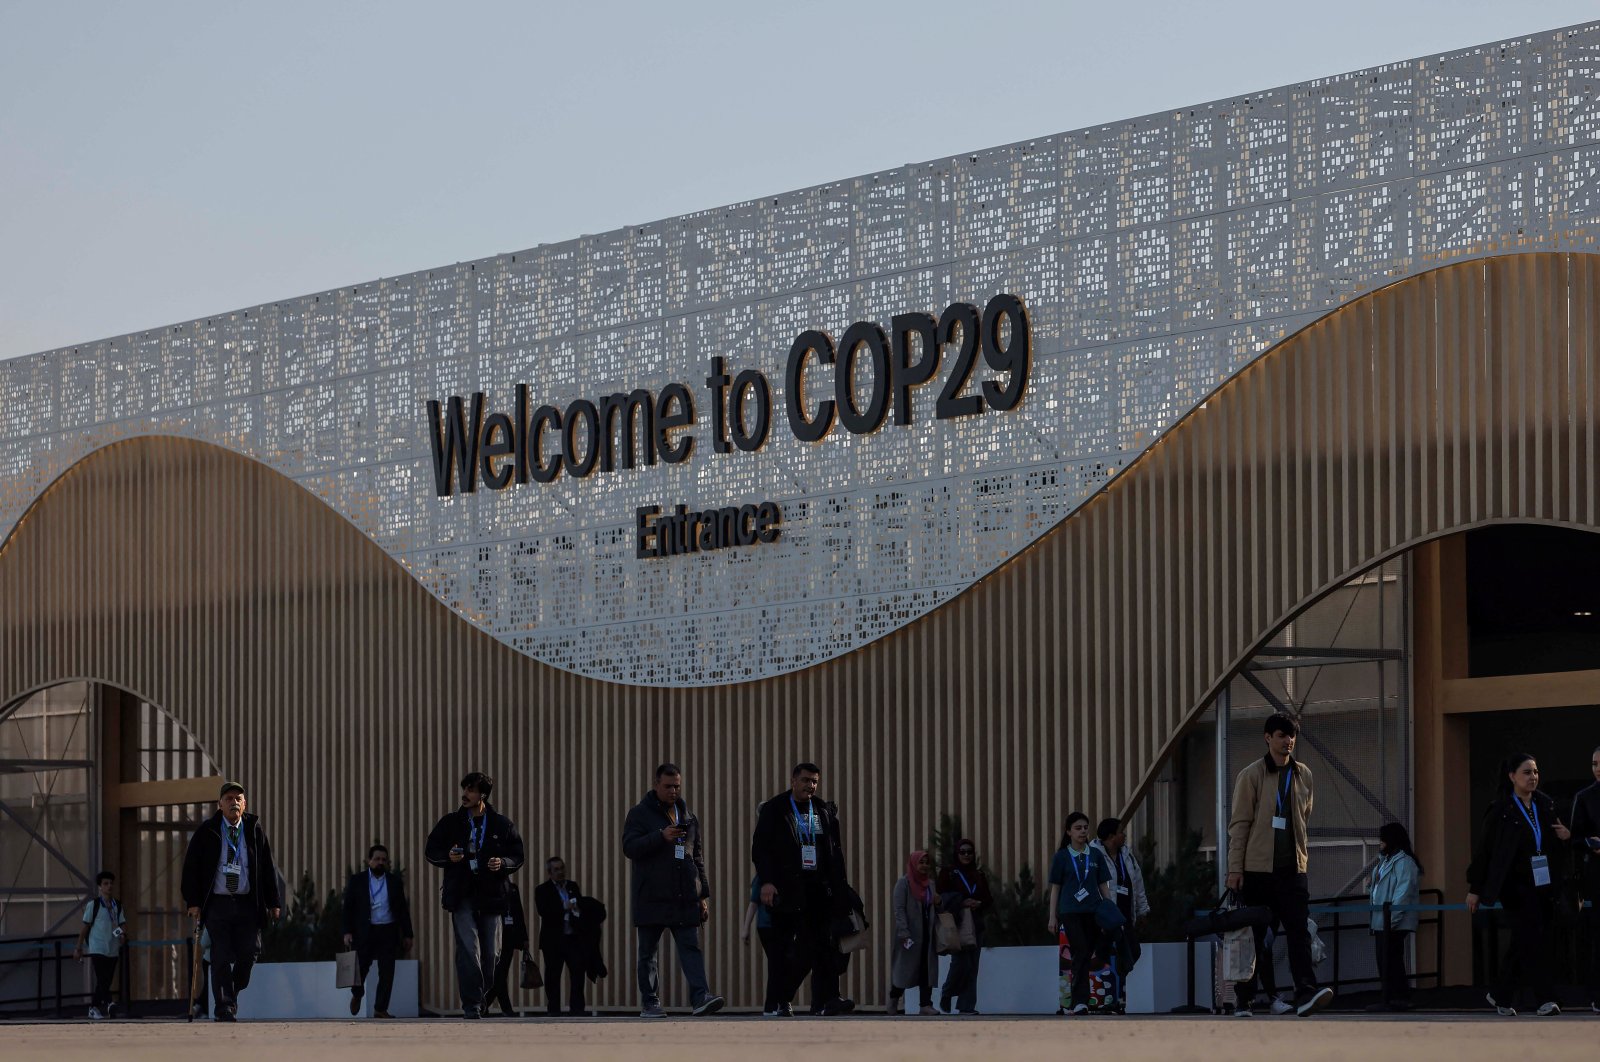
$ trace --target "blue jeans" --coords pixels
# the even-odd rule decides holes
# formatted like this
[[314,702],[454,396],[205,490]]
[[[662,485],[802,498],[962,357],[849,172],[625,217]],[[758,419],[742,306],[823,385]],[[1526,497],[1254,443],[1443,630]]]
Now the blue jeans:
[[455,947],[454,954],[461,1003],[464,1011],[483,1011],[486,991],[493,982],[502,916],[498,914],[478,914],[469,901],[463,901],[451,915]]
[[697,926],[637,926],[638,953],[637,972],[642,1005],[645,1010],[660,1004],[657,971],[657,954],[662,931],[670,928],[673,935],[681,969],[690,989],[691,1005],[697,1007],[710,995],[705,970],[704,957],[700,945]]

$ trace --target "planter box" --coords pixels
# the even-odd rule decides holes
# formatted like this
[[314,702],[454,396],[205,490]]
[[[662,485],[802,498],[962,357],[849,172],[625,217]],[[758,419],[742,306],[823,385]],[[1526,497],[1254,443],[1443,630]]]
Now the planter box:
[[[1059,949],[1051,946],[983,948],[979,970],[977,1007],[982,1014],[1056,1014],[1059,1004]],[[1166,1013],[1188,1001],[1184,967],[1188,945],[1181,943],[1144,944],[1141,959],[1124,985],[1128,1013]],[[1194,969],[1197,999],[1201,1006],[1209,1006],[1213,943],[1196,943]],[[950,956],[941,956],[930,1003],[936,1005],[950,962]],[[903,1000],[905,1013],[917,1012],[916,990],[912,988]]]
[[[321,1018],[352,1020],[349,1011],[349,990],[335,988],[336,964],[331,961],[319,962],[257,964],[253,969],[249,987],[240,993],[237,1017],[241,1020],[299,1020]],[[389,1011],[397,1017],[418,1017],[418,960],[397,960]],[[361,1017],[370,1017],[377,983],[377,969],[375,963],[366,980]]]

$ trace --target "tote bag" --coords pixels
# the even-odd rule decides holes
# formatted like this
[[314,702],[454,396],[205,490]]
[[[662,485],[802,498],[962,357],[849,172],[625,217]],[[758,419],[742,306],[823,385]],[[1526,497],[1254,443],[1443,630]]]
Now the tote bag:
[[357,952],[351,949],[336,954],[336,989],[352,989],[362,984],[359,976]]

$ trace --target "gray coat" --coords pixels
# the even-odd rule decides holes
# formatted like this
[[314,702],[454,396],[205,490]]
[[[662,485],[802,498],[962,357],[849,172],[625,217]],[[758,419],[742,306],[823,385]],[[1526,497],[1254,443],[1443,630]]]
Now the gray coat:
[[[890,982],[897,991],[915,986],[917,979],[919,953],[925,953],[928,961],[928,973],[931,984],[937,982],[938,968],[936,921],[938,896],[935,891],[935,905],[930,914],[926,933],[923,924],[921,900],[914,895],[907,876],[902,875],[894,887],[891,907],[893,916],[894,936],[892,943],[893,963]],[[904,948],[901,942],[908,938],[914,942],[911,948]]]

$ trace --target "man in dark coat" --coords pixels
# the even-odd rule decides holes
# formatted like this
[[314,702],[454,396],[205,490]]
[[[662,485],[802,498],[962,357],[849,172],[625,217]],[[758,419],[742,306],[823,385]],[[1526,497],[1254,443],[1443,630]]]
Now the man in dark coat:
[[775,979],[780,1005],[776,1014],[789,1015],[794,997],[808,973],[812,976],[812,1008],[828,1016],[852,1012],[855,1003],[839,994],[840,963],[834,926],[835,920],[848,915],[853,893],[849,887],[836,806],[815,796],[820,782],[820,768],[804,761],[793,768],[790,788],[761,804],[752,841],[752,857],[760,884],[760,902],[770,909],[779,944],[773,953],[784,967]]
[[212,948],[210,977],[214,994],[213,1019],[220,1022],[235,1021],[238,993],[248,986],[262,928],[282,914],[277,872],[268,839],[257,816],[245,812],[247,800],[243,785],[227,781],[219,792],[218,811],[196,830],[189,842],[184,861],[181,890],[190,917],[198,919],[209,936]]
[[1577,849],[1580,898],[1587,906],[1583,908],[1583,916],[1588,925],[1589,951],[1589,987],[1592,1011],[1600,1014],[1600,746],[1591,752],[1591,769],[1596,782],[1577,794],[1571,816],[1571,844]]
[[352,875],[347,884],[342,903],[343,940],[347,947],[353,946],[357,952],[360,982],[351,991],[350,1014],[358,1016],[364,993],[364,982],[374,961],[378,964],[378,981],[373,1013],[373,1018],[386,1019],[393,1017],[388,1010],[392,990],[396,959],[412,949],[414,933],[403,880],[389,872],[389,851],[381,843],[369,847],[366,870]]
[[632,864],[632,907],[638,942],[638,973],[642,1017],[666,1017],[660,1003],[657,976],[657,951],[663,930],[672,929],[681,969],[690,988],[693,1015],[709,1015],[721,1009],[725,1000],[709,991],[698,929],[709,915],[709,884],[705,874],[700,824],[681,798],[682,774],[677,766],[666,762],[656,768],[654,786],[627,815],[623,839],[623,851]]
[[538,943],[545,964],[544,981],[548,1014],[555,1017],[561,1013],[561,981],[563,966],[567,970],[569,1006],[568,1014],[581,1017],[586,1011],[584,978],[586,971],[582,965],[579,941],[581,889],[577,883],[568,879],[564,860],[556,855],[546,861],[547,880],[534,889],[534,901],[540,924]]
[[506,910],[507,878],[524,863],[524,844],[512,821],[494,811],[487,802],[494,781],[482,772],[470,772],[461,781],[461,807],[440,819],[428,837],[424,855],[429,863],[445,870],[440,892],[442,907],[451,912],[459,993],[465,1019],[481,1018],[487,990],[493,984],[500,923]]

